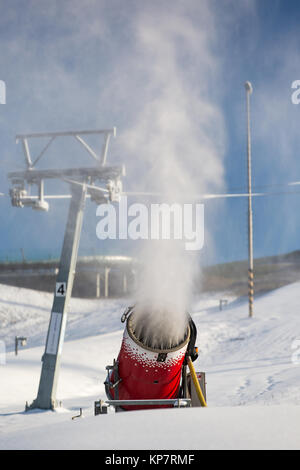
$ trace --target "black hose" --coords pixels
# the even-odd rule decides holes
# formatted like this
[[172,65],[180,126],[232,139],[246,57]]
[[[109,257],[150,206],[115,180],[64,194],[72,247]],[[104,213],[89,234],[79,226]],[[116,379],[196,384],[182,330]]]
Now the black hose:
[[189,316],[189,320],[190,336],[190,340],[188,344],[185,359],[185,365],[187,365],[188,359],[188,357],[190,357],[193,363],[198,357],[198,353],[195,344],[196,344],[197,334],[197,329],[195,324],[190,315]]

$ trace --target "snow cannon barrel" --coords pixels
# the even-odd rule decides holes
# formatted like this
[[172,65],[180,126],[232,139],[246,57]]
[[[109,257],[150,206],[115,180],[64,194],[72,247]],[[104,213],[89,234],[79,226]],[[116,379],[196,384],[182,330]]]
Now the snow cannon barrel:
[[[179,395],[180,384],[182,368],[191,336],[191,329],[188,321],[186,329],[183,333],[181,341],[176,345],[166,349],[161,349],[156,347],[152,347],[144,341],[142,337],[137,337],[134,327],[134,312],[132,309],[128,314],[121,347],[116,364],[117,366],[117,374],[115,368],[110,372],[109,379],[106,385],[106,392],[109,399],[127,400],[160,399],[176,399]],[[145,406],[142,408],[159,408],[168,407],[168,405],[156,405],[152,406]],[[128,410],[141,409],[141,406],[136,407],[132,405],[129,407],[123,406],[122,408]]]

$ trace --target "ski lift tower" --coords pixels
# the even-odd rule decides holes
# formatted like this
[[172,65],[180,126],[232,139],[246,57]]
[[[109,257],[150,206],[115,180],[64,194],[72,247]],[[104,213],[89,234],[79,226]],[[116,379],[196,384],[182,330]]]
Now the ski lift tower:
[[[38,134],[17,135],[17,140],[22,142],[26,165],[24,171],[12,172],[7,175],[13,185],[10,190],[11,204],[16,207],[30,207],[35,210],[48,211],[49,205],[45,199],[70,198],[70,203],[55,290],[44,353],[42,357],[42,366],[37,397],[30,406],[26,406],[26,410],[33,409],[54,409],[57,405],[56,392],[67,317],[68,305],[71,295],[75,271],[86,197],[90,197],[96,204],[115,202],[119,202],[122,189],[121,179],[124,174],[123,167],[106,166],[107,150],[111,135],[115,136],[115,127],[114,129],[46,133]],[[36,165],[45,154],[54,139],[67,137],[75,138],[85,149],[95,162],[93,166],[87,167],[60,169],[37,169]],[[64,194],[44,195],[44,180],[61,179],[70,184],[71,194]],[[30,152],[29,143],[31,139],[40,139],[47,138],[48,142],[38,156],[33,160]],[[85,137],[93,134],[100,134],[103,139],[103,145],[100,154],[95,152],[86,142]],[[37,187],[36,195],[31,194],[31,187]]]

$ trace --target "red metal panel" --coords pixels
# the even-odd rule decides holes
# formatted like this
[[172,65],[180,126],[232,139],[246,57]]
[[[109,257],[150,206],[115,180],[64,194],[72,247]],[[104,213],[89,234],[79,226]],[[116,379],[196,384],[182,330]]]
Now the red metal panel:
[[[181,374],[182,367],[187,347],[187,341],[177,349],[168,351],[164,361],[158,361],[159,357],[160,351],[143,347],[141,343],[134,341],[126,328],[124,332],[122,343],[118,358],[120,383],[118,387],[120,400],[133,399],[167,399],[178,398]],[[142,408],[133,406],[129,408],[123,407],[129,410]],[[110,378],[111,383],[114,383],[113,371]],[[114,390],[110,389],[111,396],[114,398]],[[156,408],[155,407],[143,407],[146,408]]]

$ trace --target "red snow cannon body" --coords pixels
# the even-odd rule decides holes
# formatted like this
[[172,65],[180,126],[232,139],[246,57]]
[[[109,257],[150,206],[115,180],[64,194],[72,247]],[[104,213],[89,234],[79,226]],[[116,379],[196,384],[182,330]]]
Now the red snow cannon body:
[[[106,394],[110,400],[174,399],[178,398],[179,392],[182,368],[190,338],[190,326],[188,325],[182,342],[178,345],[170,349],[157,349],[146,346],[138,339],[134,333],[132,325],[132,316],[135,312],[128,310],[122,317],[123,321],[127,319],[120,351],[115,365],[108,374],[108,379],[106,382]],[[130,404],[130,407],[122,406],[122,408],[128,410],[141,409],[141,406],[136,407]],[[168,405],[143,406],[146,408],[168,407]]]

